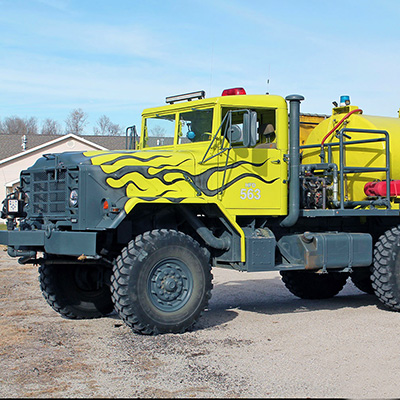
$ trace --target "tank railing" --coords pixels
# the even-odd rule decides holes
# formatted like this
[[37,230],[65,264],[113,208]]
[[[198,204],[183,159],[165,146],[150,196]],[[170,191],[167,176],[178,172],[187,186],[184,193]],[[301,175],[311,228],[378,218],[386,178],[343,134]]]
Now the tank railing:
[[[334,164],[332,161],[332,149],[335,147],[339,147],[339,175],[340,197],[340,201],[337,201],[334,197],[333,205],[342,210],[346,207],[369,206],[384,206],[389,209],[391,208],[390,197],[390,159],[389,136],[388,132],[383,130],[354,129],[348,128],[344,128],[338,132],[339,142],[331,143],[324,143],[324,147],[328,147],[328,163],[314,164],[320,168],[313,168],[327,170],[325,166]],[[386,172],[386,198],[380,199],[357,201],[344,201],[344,174],[355,173],[363,173],[366,172]],[[386,167],[357,167],[345,166],[344,163],[345,147],[349,145],[375,143],[377,142],[385,142],[385,147]],[[357,133],[378,134],[386,136],[382,138],[343,141],[343,136],[350,137],[345,133]],[[314,145],[304,145],[300,146],[300,150],[306,149],[321,148],[321,144],[316,144]],[[302,172],[304,172],[304,168],[302,168]]]
[[[340,163],[339,168],[340,174],[340,209],[344,209],[346,206],[350,207],[368,205],[386,206],[389,210],[391,208],[390,197],[390,159],[389,136],[388,132],[383,130],[370,130],[364,129],[344,128],[339,131],[339,139]],[[385,172],[386,176],[386,199],[368,200],[355,202],[349,201],[344,201],[344,174],[353,173],[363,173],[366,172]],[[344,165],[344,160],[345,146],[349,145],[370,143],[384,141],[385,145],[386,167],[384,168],[380,167],[350,167]],[[358,133],[377,134],[384,135],[384,138],[380,138],[360,140],[351,140],[345,142],[343,138],[346,133]]]

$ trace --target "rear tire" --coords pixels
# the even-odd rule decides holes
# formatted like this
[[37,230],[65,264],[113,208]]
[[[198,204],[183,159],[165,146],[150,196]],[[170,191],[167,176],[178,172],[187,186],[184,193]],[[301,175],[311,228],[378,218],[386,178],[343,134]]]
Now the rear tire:
[[374,260],[371,279],[372,281],[372,286],[379,300],[387,307],[395,311],[400,311],[400,227],[394,227],[383,234],[379,239],[375,246],[374,255]]
[[303,299],[325,299],[333,297],[340,292],[343,288],[349,275],[347,273],[331,272],[321,274],[311,271],[304,271],[280,271],[284,284],[289,291],[296,296]]
[[197,320],[206,307],[211,296],[212,278],[209,252],[189,236],[174,230],[161,229],[150,231],[138,236],[128,244],[116,261],[113,272],[112,280],[112,297],[117,311],[125,323],[135,332],[144,334],[173,333],[181,333],[189,329]]
[[109,287],[103,282],[102,278],[104,270],[104,266],[77,264],[44,264],[39,267],[39,280],[42,293],[47,302],[53,309],[64,317],[71,319],[83,319],[98,318],[106,315],[112,312],[114,308],[111,298],[111,292]]

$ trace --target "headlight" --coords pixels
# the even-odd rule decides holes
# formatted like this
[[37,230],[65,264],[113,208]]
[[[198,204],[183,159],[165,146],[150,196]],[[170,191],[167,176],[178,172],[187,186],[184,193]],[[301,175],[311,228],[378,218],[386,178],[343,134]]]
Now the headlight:
[[72,207],[76,207],[78,204],[78,191],[74,189],[74,190],[71,191],[70,194],[69,200],[71,208]]

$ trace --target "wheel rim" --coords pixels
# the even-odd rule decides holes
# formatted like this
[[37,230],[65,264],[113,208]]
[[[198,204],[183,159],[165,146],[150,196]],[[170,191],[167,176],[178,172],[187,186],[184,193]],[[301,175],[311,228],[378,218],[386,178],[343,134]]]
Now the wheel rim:
[[187,265],[178,259],[173,258],[169,258],[159,262],[154,266],[149,275],[148,294],[153,305],[160,310],[166,312],[173,312],[179,310],[187,303],[191,296],[193,288],[193,277]]

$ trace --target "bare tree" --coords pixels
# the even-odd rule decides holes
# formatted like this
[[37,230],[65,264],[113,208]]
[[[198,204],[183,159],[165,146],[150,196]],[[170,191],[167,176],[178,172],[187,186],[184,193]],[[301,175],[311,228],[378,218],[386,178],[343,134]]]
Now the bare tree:
[[4,121],[4,129],[6,134],[19,134],[23,135],[26,134],[26,127],[24,122],[21,117],[14,116],[10,116],[12,117],[6,117]]
[[117,136],[122,134],[122,130],[120,126],[117,124],[112,123],[109,118],[105,115],[103,115],[98,119],[97,124],[97,126],[93,128],[94,134],[97,135],[104,135]]
[[62,128],[60,124],[56,121],[52,119],[48,118],[46,119],[45,119],[42,125],[41,134],[46,135],[61,135],[62,133]]
[[79,108],[77,109],[72,110],[65,122],[66,122],[66,133],[72,133],[78,135],[83,134],[84,127],[88,124],[87,120],[88,116],[81,108]]
[[2,121],[0,119],[0,134],[4,134],[5,133],[5,129]]
[[21,135],[32,134],[37,134],[38,130],[37,119],[34,117],[22,119],[22,118],[15,116],[11,116],[4,119],[3,127],[4,133],[9,134],[17,134]]
[[38,125],[37,118],[33,117],[28,118],[30,119],[24,119],[25,125],[26,123],[27,134],[38,134]]
[[150,130],[151,136],[158,137],[165,137],[167,132],[166,129],[158,125],[155,126],[151,128],[153,129]]

